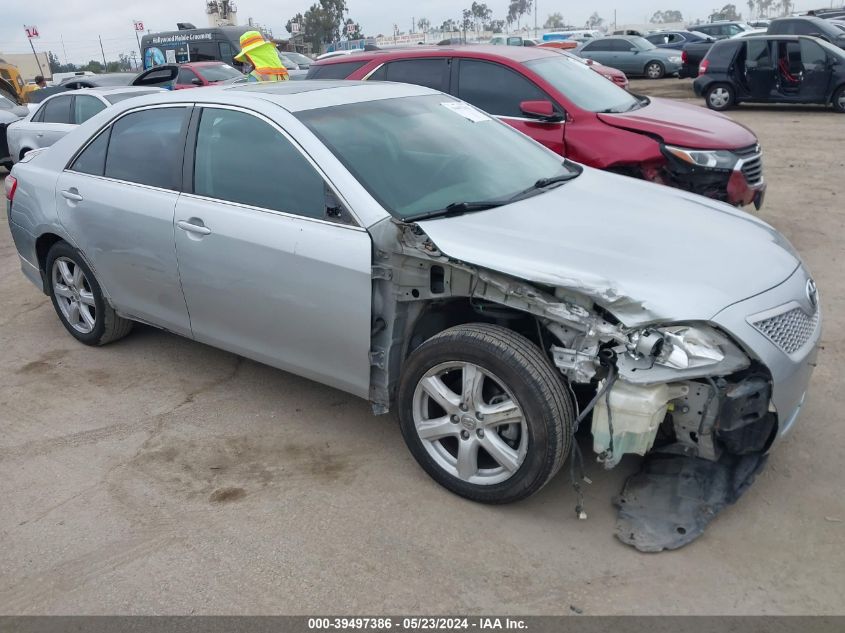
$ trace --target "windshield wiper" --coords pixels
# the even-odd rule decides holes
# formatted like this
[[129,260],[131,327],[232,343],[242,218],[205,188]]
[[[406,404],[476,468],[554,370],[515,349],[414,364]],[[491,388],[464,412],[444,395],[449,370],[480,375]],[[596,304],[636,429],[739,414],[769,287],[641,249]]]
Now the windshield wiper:
[[582,173],[583,169],[578,165],[567,160],[564,164],[571,171],[555,176],[538,179],[533,185],[517,193],[509,199],[509,202],[515,202],[537,192],[540,192],[553,185],[561,184],[572,180],[576,178]]
[[443,217],[449,217],[461,215],[465,213],[487,210],[505,205],[507,201],[495,200],[488,201],[458,202],[449,204],[444,208],[406,217],[404,221],[413,221]]

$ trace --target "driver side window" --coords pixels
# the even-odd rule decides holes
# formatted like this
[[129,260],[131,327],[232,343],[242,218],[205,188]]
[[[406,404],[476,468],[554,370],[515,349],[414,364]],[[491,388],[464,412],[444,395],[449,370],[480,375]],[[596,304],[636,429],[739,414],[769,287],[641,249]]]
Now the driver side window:
[[248,113],[227,109],[203,108],[197,134],[194,168],[194,193],[201,196],[318,219],[326,219],[325,184],[322,177],[297,148],[281,133],[266,122]]

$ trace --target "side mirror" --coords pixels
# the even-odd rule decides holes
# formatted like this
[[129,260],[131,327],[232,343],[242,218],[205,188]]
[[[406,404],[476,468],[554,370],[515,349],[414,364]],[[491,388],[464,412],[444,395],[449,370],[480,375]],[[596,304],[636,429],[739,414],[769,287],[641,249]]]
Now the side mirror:
[[200,78],[196,77],[195,77],[191,80],[191,84],[195,85],[196,86],[202,86],[203,84],[202,80]]
[[29,115],[30,111],[26,106],[16,106],[12,109],[12,113],[16,116],[23,118]]
[[554,110],[554,106],[551,101],[545,100],[538,100],[534,101],[524,101],[520,103],[520,109],[527,117],[534,118],[547,122],[558,122],[562,120],[562,116]]

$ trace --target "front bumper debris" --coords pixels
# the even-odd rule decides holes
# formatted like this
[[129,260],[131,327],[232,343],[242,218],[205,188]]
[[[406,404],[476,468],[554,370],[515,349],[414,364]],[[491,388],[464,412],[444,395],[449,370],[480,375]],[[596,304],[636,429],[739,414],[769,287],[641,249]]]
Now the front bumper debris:
[[618,511],[615,533],[619,540],[644,552],[657,552],[678,549],[698,538],[710,522],[724,509],[738,500],[765,465],[768,456],[760,453],[741,456],[725,454],[716,462],[686,456],[655,453],[646,456],[641,471],[628,478],[621,493],[614,501]]

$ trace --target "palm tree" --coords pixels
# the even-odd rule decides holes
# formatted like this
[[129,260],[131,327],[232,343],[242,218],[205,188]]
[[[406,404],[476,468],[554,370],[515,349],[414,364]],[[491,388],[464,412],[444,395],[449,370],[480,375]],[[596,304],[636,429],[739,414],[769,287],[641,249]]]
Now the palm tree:
[[749,18],[753,17],[752,16],[755,5],[755,0],[747,0],[747,4],[749,8]]
[[792,9],[793,2],[790,0],[781,0],[780,4],[783,17],[784,16],[788,16]]

